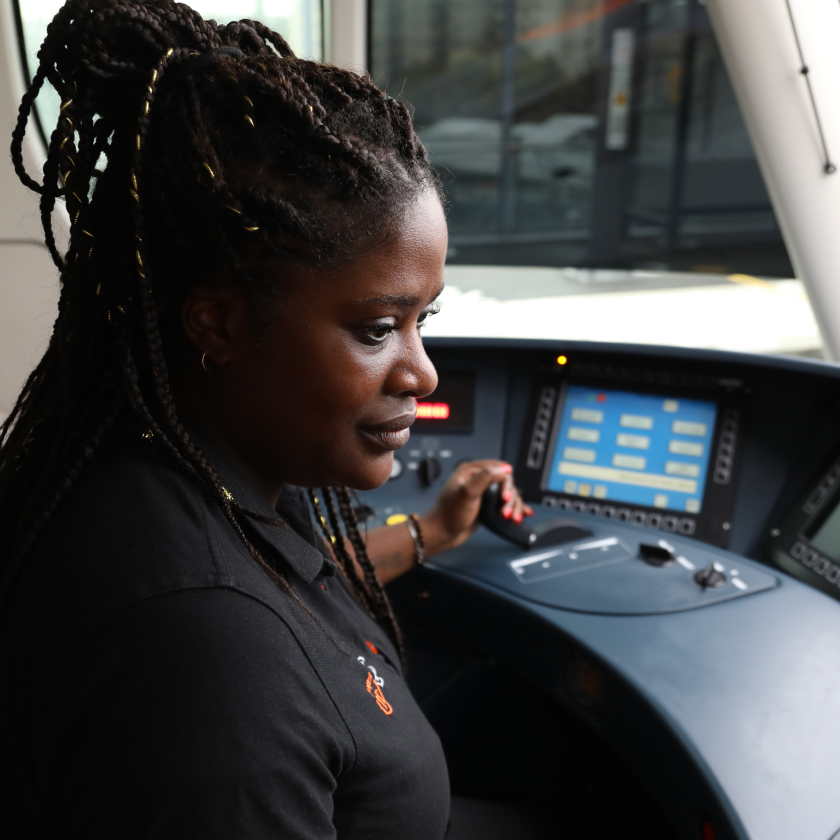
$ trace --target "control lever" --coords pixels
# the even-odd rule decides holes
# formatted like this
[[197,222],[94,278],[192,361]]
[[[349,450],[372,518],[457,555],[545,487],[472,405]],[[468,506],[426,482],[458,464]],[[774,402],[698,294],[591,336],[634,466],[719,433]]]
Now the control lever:
[[503,506],[500,484],[493,484],[483,494],[478,521],[495,534],[524,549],[539,548],[567,542],[592,536],[592,532],[570,519],[558,518],[545,522],[533,529],[524,523],[518,524],[503,517],[500,510]]
[[532,547],[538,537],[530,527],[522,523],[518,524],[505,518],[500,511],[503,505],[501,497],[500,484],[496,483],[489,486],[483,494],[478,520],[483,525],[489,530],[504,539],[522,548],[527,549]]

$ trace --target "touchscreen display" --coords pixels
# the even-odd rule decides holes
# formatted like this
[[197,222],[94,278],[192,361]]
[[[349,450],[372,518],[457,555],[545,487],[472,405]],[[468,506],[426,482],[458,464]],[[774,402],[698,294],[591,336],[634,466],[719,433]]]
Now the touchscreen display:
[[555,427],[553,451],[544,483],[544,489],[578,496],[697,514],[701,511],[717,411],[716,403],[571,385],[567,387]]

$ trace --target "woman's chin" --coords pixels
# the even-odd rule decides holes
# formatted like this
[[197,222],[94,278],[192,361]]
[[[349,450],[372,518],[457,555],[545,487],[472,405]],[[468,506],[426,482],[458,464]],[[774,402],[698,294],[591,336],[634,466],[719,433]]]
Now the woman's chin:
[[390,477],[393,467],[393,452],[388,452],[375,459],[369,459],[362,469],[354,471],[352,475],[346,475],[344,479],[344,485],[351,489],[359,491],[367,491],[375,489],[385,484]]

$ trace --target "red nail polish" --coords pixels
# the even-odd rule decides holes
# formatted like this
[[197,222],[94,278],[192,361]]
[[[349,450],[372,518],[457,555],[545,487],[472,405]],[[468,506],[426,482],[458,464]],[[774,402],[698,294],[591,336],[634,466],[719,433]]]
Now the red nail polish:
[[511,474],[513,471],[513,467],[509,464],[505,463],[500,466],[500,470],[505,474]]
[[513,495],[512,491],[508,490],[502,493],[502,498],[504,502],[509,502]]
[[510,509],[503,509],[502,512],[503,517],[507,519],[511,518],[512,510]]
[[514,518],[514,520],[516,524],[520,524],[522,521],[523,517],[521,513],[517,513]]

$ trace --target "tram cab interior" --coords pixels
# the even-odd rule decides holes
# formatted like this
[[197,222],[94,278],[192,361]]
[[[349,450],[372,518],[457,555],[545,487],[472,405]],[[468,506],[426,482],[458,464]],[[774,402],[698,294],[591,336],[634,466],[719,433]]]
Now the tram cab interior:
[[[431,505],[449,473],[465,459],[505,458],[535,517],[513,528],[488,498],[481,527],[466,544],[434,558],[388,587],[407,640],[409,684],[444,744],[455,800],[452,831],[461,839],[645,837],[650,840],[827,840],[840,835],[836,781],[840,731],[840,286],[834,277],[840,262],[840,177],[831,154],[840,155],[840,112],[831,92],[840,70],[832,44],[840,33],[840,6],[821,0],[632,0],[541,3],[377,0],[271,3],[306,53],[369,72],[410,101],[449,198],[451,239],[442,312],[424,342],[439,375],[438,390],[418,406],[418,419],[386,485],[357,495],[357,516],[368,527],[391,524]],[[54,317],[56,275],[40,237],[36,208],[7,163],[0,174],[0,412],[7,413]],[[0,0],[0,121],[10,135],[38,31],[57,4]],[[36,168],[44,150],[30,140],[27,165]]]

